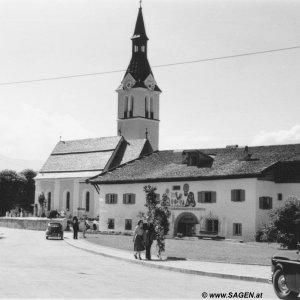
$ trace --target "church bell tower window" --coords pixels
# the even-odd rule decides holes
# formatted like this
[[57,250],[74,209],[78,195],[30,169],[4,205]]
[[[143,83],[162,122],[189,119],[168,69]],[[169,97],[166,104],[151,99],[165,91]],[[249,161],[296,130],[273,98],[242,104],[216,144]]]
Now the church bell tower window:
[[128,114],[128,96],[126,96],[124,102],[124,119],[126,119]]

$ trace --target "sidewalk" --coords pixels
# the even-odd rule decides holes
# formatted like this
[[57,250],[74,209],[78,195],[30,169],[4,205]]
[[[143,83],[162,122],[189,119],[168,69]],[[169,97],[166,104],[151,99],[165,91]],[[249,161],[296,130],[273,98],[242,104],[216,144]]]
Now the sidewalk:
[[168,259],[158,260],[155,256],[151,261],[134,259],[132,252],[113,248],[110,248],[91,243],[81,237],[77,240],[72,239],[72,233],[65,232],[65,242],[74,247],[90,252],[104,256],[122,260],[133,263],[143,265],[149,267],[153,267],[173,271],[191,274],[224,278],[269,283],[271,274],[271,266],[250,265],[240,264],[233,264],[214,262],[207,262],[191,260],[174,260]]

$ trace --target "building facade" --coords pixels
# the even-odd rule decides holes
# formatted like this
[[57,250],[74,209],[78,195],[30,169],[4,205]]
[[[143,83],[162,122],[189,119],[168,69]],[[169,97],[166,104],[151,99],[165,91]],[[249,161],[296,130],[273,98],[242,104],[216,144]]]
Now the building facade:
[[127,232],[133,229],[140,217],[142,212],[146,213],[144,185],[156,186],[158,197],[166,196],[168,200],[171,214],[170,221],[170,236],[220,237],[248,241],[254,241],[257,230],[268,222],[270,210],[279,207],[290,197],[294,196],[300,198],[300,163],[298,159],[300,152],[300,144],[292,145],[254,147],[245,149],[239,148],[231,148],[181,151],[159,151],[122,166],[91,180],[92,184],[99,186],[100,190],[99,210],[101,215],[100,222],[100,230],[107,231]]

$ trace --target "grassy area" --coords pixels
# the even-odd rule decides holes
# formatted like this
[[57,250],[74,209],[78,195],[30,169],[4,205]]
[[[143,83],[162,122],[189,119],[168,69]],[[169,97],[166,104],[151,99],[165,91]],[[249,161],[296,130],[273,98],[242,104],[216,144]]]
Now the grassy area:
[[[256,243],[257,242],[242,243],[224,240],[220,241],[208,240],[201,240],[194,238],[186,238],[182,239],[166,239],[166,250],[165,254],[168,258],[179,259],[188,259],[206,261],[252,264],[269,265],[272,255],[277,252],[286,252],[287,250],[281,250],[278,244]],[[133,251],[133,247],[132,236],[96,234],[87,234],[87,241],[109,247],[131,251]],[[152,253],[156,254],[156,241],[154,241],[152,248]]]

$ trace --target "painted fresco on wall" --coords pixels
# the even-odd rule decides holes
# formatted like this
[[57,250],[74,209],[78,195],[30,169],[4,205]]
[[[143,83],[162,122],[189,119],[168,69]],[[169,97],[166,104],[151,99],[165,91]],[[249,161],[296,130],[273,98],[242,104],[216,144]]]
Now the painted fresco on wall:
[[189,191],[189,186],[188,184],[184,184],[181,190],[181,186],[173,186],[171,192],[169,188],[166,189],[165,193],[167,196],[167,201],[168,205],[178,207],[195,207],[196,203],[194,193],[195,192]]

